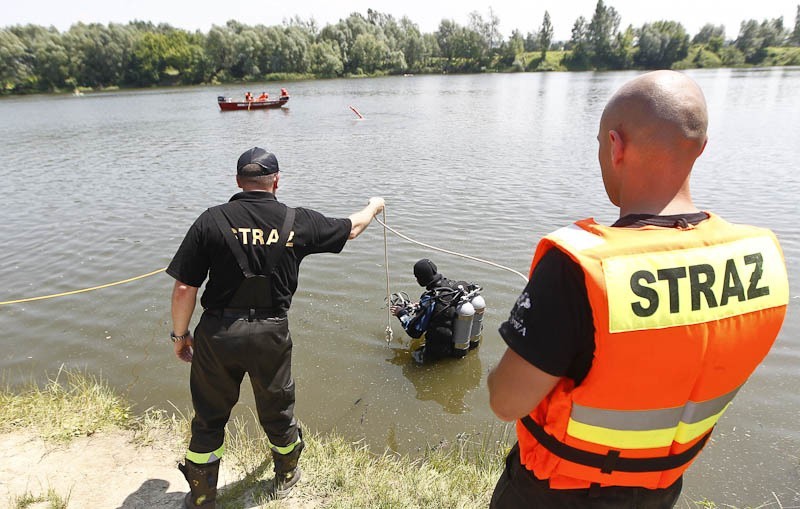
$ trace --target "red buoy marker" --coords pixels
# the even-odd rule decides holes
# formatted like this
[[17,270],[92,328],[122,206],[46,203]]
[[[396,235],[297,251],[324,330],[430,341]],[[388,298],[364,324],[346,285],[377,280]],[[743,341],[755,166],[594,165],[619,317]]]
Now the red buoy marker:
[[363,119],[364,118],[355,107],[351,106],[348,107],[357,115],[359,119]]

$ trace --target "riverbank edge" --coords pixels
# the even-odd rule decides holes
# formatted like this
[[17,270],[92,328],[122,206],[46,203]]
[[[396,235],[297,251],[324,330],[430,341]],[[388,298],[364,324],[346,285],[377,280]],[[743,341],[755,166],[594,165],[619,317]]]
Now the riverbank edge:
[[[42,507],[65,509],[76,507],[162,508],[175,507],[188,487],[175,466],[182,459],[189,437],[189,419],[180,411],[147,410],[142,415],[132,415],[131,406],[103,381],[89,374],[60,371],[44,385],[0,389],[0,446],[7,447],[6,454],[24,472],[14,472],[8,464],[2,468],[5,479],[27,477],[23,485],[0,481],[0,504],[16,509]],[[304,427],[306,447],[301,460],[303,478],[287,501],[269,500],[273,474],[268,444],[262,436],[250,436],[244,418],[229,422],[220,478],[219,508],[287,507],[303,509],[320,507],[363,508],[487,508],[493,489],[502,469],[513,427],[498,428],[496,437],[459,434],[450,442],[427,444],[420,458],[409,458],[388,450],[376,455],[362,442],[351,442],[335,434],[320,435]],[[97,499],[105,491],[110,498]]]
[[[10,461],[0,464],[0,505],[14,509],[65,509],[95,507],[166,509],[178,507],[188,487],[175,465],[183,459],[190,434],[190,419],[179,408],[172,412],[149,409],[138,415],[131,414],[131,405],[103,380],[88,373],[60,370],[42,386],[32,382],[23,387],[0,386],[0,446]],[[272,467],[268,443],[261,433],[253,437],[246,419],[238,418],[228,424],[220,477],[219,509],[409,508],[458,509],[487,508],[507,452],[515,437],[513,425],[498,426],[484,434],[456,434],[451,441],[425,445],[420,457],[412,458],[388,450],[375,454],[362,442],[351,442],[336,434],[318,434],[304,426],[305,447],[301,461],[303,477],[288,500],[271,501]],[[710,509],[721,507],[708,499],[693,500],[683,493],[680,506]],[[776,498],[757,507],[783,507]]]
[[[464,75],[560,72],[567,73],[590,72],[618,72],[625,71],[648,72],[654,69],[633,67],[624,69],[569,68],[564,64],[565,58],[570,52],[562,50],[550,50],[543,59],[540,52],[528,52],[521,54],[515,64],[503,68],[491,67],[481,71],[461,71],[421,70],[405,73],[385,71],[358,74],[348,73],[338,76],[317,75],[312,73],[283,72],[266,74],[255,80],[232,80],[207,82],[191,84],[165,82],[147,87],[120,85],[112,85],[105,87],[78,86],[73,89],[58,89],[50,91],[29,91],[18,93],[0,93],[0,97],[22,97],[36,95],[74,95],[97,94],[110,92],[199,87],[238,86],[245,88],[251,85],[280,82],[289,83],[304,81],[354,79],[363,79],[396,76],[407,77],[433,75]],[[697,65],[704,50],[700,45],[694,45],[685,59],[675,62],[673,69],[679,71],[707,69],[760,69],[798,67],[795,62],[800,54],[800,47],[767,47],[767,56],[763,62],[752,64],[745,63],[734,65]],[[789,63],[779,63],[785,54],[790,54]]]

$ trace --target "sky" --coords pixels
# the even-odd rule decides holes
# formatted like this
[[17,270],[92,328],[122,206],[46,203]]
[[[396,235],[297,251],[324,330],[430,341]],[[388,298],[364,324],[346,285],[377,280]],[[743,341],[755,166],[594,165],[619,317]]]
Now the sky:
[[[591,19],[597,0],[442,0],[438,1],[424,0],[349,0],[343,3],[326,0],[296,0],[280,2],[266,2],[230,0],[215,2],[207,0],[79,0],[71,2],[62,0],[10,0],[0,11],[0,27],[28,23],[66,30],[75,22],[122,23],[137,20],[166,23],[179,28],[207,32],[213,24],[221,25],[231,18],[249,25],[276,25],[297,15],[304,19],[314,18],[320,27],[334,23],[354,12],[365,14],[368,8],[400,18],[407,15],[424,32],[435,32],[441,19],[451,19],[462,25],[467,25],[470,12],[477,11],[486,19],[491,8],[500,21],[500,29],[504,37],[508,37],[513,29],[518,29],[524,34],[537,31],[541,25],[545,10],[549,12],[553,24],[555,40],[569,40],[571,27],[579,16]],[[692,36],[706,23],[725,26],[728,39],[737,37],[741,21],[755,19],[759,21],[783,16],[785,27],[794,27],[799,0],[729,0],[725,1],[691,0],[650,1],[646,0],[604,0],[607,6],[613,6],[621,16],[621,29],[631,24],[636,28],[647,22],[662,20],[679,21]]]

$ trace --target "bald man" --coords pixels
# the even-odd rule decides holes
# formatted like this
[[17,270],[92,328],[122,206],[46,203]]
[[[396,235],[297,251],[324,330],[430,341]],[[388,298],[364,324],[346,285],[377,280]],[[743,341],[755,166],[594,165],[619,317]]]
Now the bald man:
[[660,71],[642,75],[625,84],[611,97],[600,119],[598,158],[607,195],[620,211],[620,218],[610,227],[585,219],[547,235],[538,244],[531,267],[529,282],[499,330],[508,347],[488,378],[491,408],[501,420],[516,421],[517,442],[510,452],[492,498],[491,508],[549,507],[600,508],[637,507],[670,508],[679,500],[683,473],[705,445],[717,420],[773,344],[786,312],[788,289],[785,265],[779,244],[770,230],[728,223],[715,214],[699,210],[692,201],[689,184],[691,169],[706,146],[708,117],[703,93],[695,82],[679,72]]

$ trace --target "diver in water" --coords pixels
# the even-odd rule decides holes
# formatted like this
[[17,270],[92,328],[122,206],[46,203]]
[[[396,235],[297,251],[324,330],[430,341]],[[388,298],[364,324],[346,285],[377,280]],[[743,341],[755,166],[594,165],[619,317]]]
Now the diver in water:
[[450,280],[439,273],[435,264],[430,259],[421,259],[414,266],[413,271],[418,284],[426,289],[417,302],[412,303],[402,294],[394,294],[389,311],[399,319],[403,327],[412,338],[425,337],[423,346],[411,352],[417,362],[421,363],[447,357],[464,357],[469,350],[478,346],[482,336],[482,322],[485,302],[480,293],[481,288],[474,284],[463,281]]

